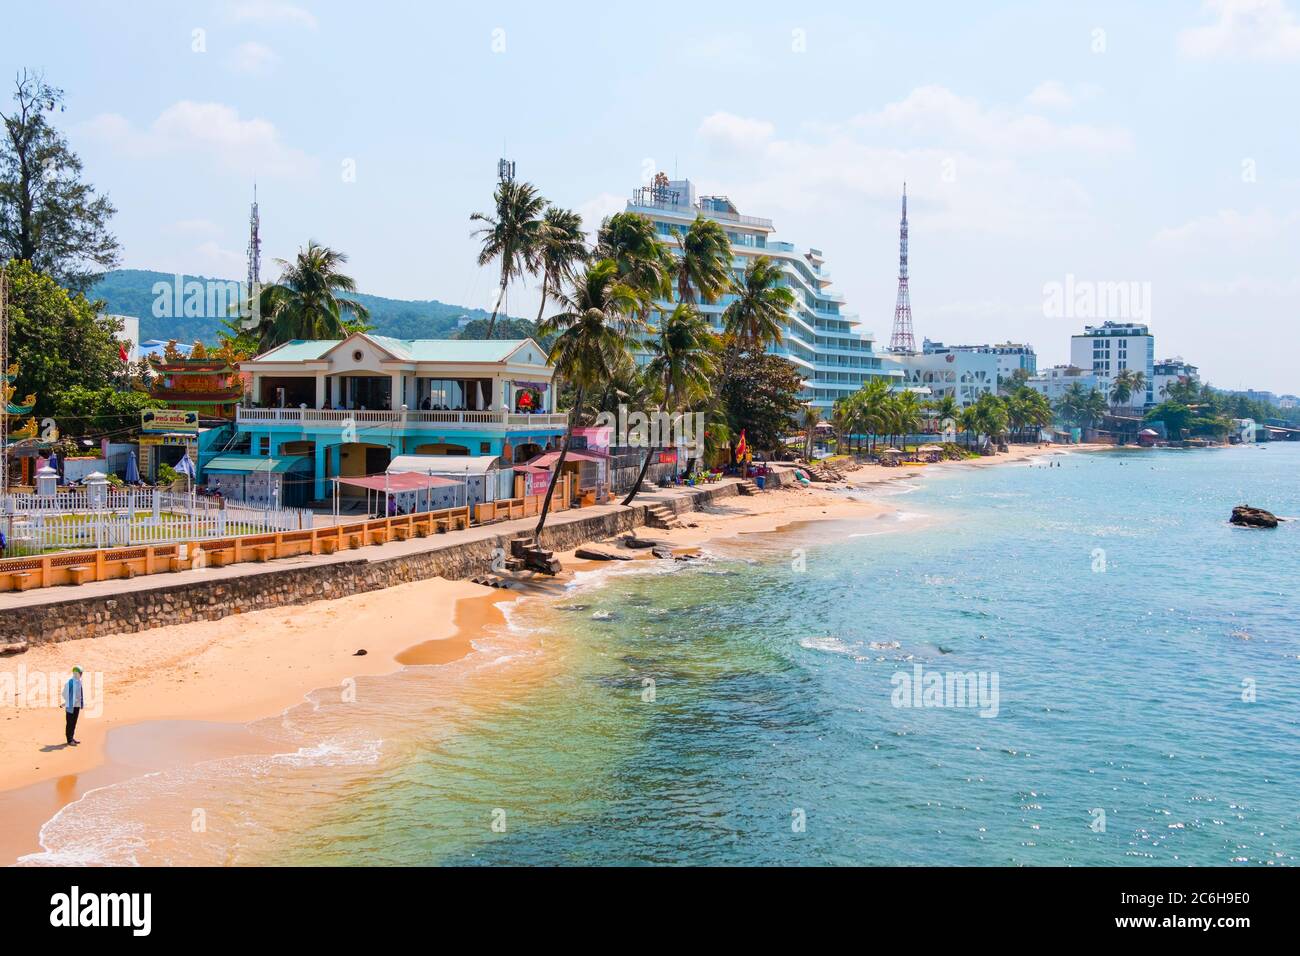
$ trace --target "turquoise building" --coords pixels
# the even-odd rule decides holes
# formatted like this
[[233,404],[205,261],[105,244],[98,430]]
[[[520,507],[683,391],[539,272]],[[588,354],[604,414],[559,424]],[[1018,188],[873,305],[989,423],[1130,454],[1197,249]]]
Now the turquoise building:
[[397,455],[498,456],[504,468],[527,460],[561,443],[568,416],[557,410],[553,373],[544,350],[533,339],[481,341],[400,339],[357,332],[344,340],[293,340],[242,363],[239,371],[249,377],[251,407],[239,407],[230,447],[216,450],[227,463],[241,454],[249,459],[304,459],[297,468],[312,482],[312,498],[323,501],[330,493],[330,478],[382,474]]

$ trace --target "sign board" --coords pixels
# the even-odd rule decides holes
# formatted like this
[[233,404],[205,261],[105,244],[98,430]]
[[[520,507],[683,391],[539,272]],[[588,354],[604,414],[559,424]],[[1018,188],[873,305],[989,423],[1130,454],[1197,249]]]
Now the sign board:
[[198,413],[194,411],[171,409],[147,409],[141,412],[141,425],[143,433],[162,433],[183,432],[198,433]]

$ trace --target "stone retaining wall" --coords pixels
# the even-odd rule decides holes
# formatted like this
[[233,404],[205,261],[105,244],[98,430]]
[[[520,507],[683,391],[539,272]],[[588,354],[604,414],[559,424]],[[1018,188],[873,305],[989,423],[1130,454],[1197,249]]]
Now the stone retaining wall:
[[[277,568],[273,562],[263,570],[215,580],[193,580],[89,598],[74,596],[6,610],[0,616],[0,642],[45,643],[143,630],[174,623],[217,619],[248,611],[314,602],[436,577],[462,579],[490,571],[498,548],[508,551],[508,541],[528,531],[524,526],[505,534],[389,558],[347,560],[303,566]],[[582,517],[545,527],[540,544],[549,550],[566,551],[585,543],[612,537],[644,525],[646,507],[635,505],[629,509]],[[695,510],[709,502],[737,494],[734,483],[674,499],[669,503],[677,513]]]

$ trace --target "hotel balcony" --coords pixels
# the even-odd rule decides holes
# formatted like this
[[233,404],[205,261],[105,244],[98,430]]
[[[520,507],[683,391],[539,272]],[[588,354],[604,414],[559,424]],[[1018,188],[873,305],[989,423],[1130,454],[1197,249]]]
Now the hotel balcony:
[[293,408],[241,408],[237,410],[237,424],[258,427],[283,426],[310,429],[343,429],[350,422],[356,426],[389,425],[396,429],[445,431],[461,428],[469,430],[497,429],[523,431],[567,426],[567,413],[524,414],[497,410],[470,411],[412,410],[403,411]]

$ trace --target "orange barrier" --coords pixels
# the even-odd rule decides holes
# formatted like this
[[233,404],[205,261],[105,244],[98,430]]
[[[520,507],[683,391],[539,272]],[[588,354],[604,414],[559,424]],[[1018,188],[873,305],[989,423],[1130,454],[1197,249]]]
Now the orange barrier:
[[[207,539],[185,544],[168,544],[110,549],[91,549],[0,560],[0,591],[78,584],[214,566],[219,567],[247,561],[259,562],[306,554],[333,554],[340,551],[465,529],[472,525],[469,506],[361,521],[333,526]],[[473,523],[479,524],[539,514],[543,495],[478,504]],[[568,510],[571,480],[566,474],[556,489],[552,503],[552,511]]]

